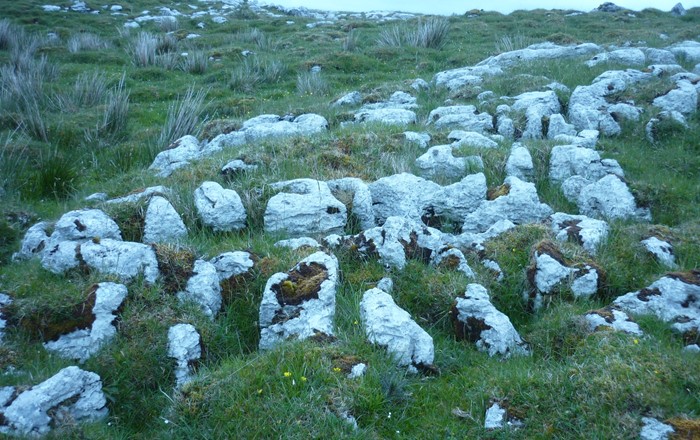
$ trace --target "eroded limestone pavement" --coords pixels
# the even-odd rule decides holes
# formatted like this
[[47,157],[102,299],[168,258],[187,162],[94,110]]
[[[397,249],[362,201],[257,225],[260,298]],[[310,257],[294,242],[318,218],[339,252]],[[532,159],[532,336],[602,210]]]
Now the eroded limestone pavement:
[[[610,220],[652,221],[650,212],[637,204],[624,179],[624,171],[615,160],[603,157],[595,148],[599,137],[620,134],[620,119],[645,123],[648,141],[654,142],[655,125],[667,117],[687,126],[686,117],[698,110],[700,64],[690,73],[677,63],[679,57],[700,63],[700,43],[688,41],[664,48],[634,47],[602,47],[591,43],[569,46],[542,43],[485,59],[478,64],[437,73],[431,81],[415,80],[409,91],[399,90],[386,101],[361,106],[362,95],[354,90],[328,105],[352,110],[355,118],[345,124],[379,123],[406,127],[405,139],[426,150],[415,162],[420,176],[402,173],[367,182],[354,178],[320,181],[309,178],[270,183],[275,195],[269,199],[262,220],[266,233],[287,237],[276,244],[280,248],[310,247],[318,250],[285,273],[274,274],[267,282],[260,307],[260,349],[269,349],[289,338],[333,340],[336,292],[341,268],[332,250],[347,249],[369,258],[376,258],[388,269],[402,271],[410,258],[460,271],[472,281],[455,300],[451,313],[457,335],[492,356],[530,355],[530,349],[505,314],[496,309],[468,262],[482,264],[502,276],[498,262],[481,257],[485,242],[521,224],[543,224],[557,240],[540,242],[532,250],[528,278],[530,286],[522,296],[536,310],[564,286],[580,297],[598,293],[606,273],[594,261],[597,249],[607,241]],[[114,275],[125,284],[140,276],[149,284],[162,279],[163,245],[176,245],[189,234],[177,208],[183,203],[164,185],[110,200],[99,194],[88,197],[85,209],[68,212],[55,222],[39,222],[28,230],[13,260],[39,259],[44,269],[56,273],[77,270]],[[47,433],[52,416],[92,421],[107,414],[99,376],[71,366],[45,382],[21,392],[13,387],[0,388],[1,433],[35,435]],[[479,95],[479,106],[447,104],[431,110],[424,124],[418,120],[415,91],[483,85],[485,78],[503,75],[522,62],[568,58],[589,66],[612,60],[630,68],[608,71],[572,91],[558,83],[512,97],[497,97],[487,90]],[[648,286],[620,297],[607,307],[585,314],[590,330],[612,329],[638,335],[642,332],[628,314],[653,314],[686,336],[700,332],[700,272],[670,273]],[[279,137],[312,136],[330,130],[327,120],[317,113],[293,116],[261,115],[246,121],[239,130],[207,140],[185,135],[156,157],[150,169],[163,179],[203,158],[225,150],[233,159],[244,146]],[[359,309],[368,342],[385,347],[400,366],[427,373],[434,371],[435,351],[432,339],[391,296],[392,282],[386,277],[364,293]],[[101,283],[92,288],[85,305],[93,313],[82,326],[45,343],[46,349],[83,363],[117,333],[113,323],[128,292],[123,284]],[[221,284],[248,273],[255,264],[251,253],[231,250],[210,260],[196,259],[185,286],[175,293],[180,300],[194,302],[213,320],[222,309]],[[201,224],[215,232],[245,229],[250,218],[237,192],[213,182],[202,182],[192,196]],[[529,140],[554,140],[547,176],[579,210],[575,213],[555,212],[537,196]],[[179,323],[168,331],[168,355],[175,359],[177,388],[191,380],[191,364],[201,357],[200,336],[191,324]],[[662,112],[650,121],[641,121],[642,110],[632,102],[615,102],[609,97],[669,75],[676,87],[651,103]],[[508,149],[505,182],[489,192],[480,155],[459,156],[464,145],[473,149]],[[142,209],[140,242],[128,241],[105,211],[117,205]],[[201,27],[224,23],[232,8],[218,9],[204,1],[186,16],[202,20]],[[642,244],[669,269],[677,269],[671,244],[652,236]],[[162,21],[185,15],[175,9],[159,8],[160,16],[146,12],[123,25],[133,27],[150,20]],[[355,15],[286,10],[287,16],[305,15],[317,18],[312,28]],[[565,240],[580,245],[583,257],[574,262],[564,257],[557,243]],[[255,172],[256,165],[237,160],[222,165],[222,173]],[[122,14],[119,4],[93,11],[77,0],[69,9],[73,12]],[[495,403],[487,420],[490,426],[501,426],[506,413]],[[447,134],[448,145],[431,145],[431,135],[419,128]],[[410,14],[382,13],[367,17],[382,20],[409,18]],[[460,225],[461,231],[442,232],[434,219]],[[351,213],[363,231],[352,235],[345,233]],[[478,110],[483,103],[497,103],[494,115]],[[565,115],[556,92],[568,94],[569,102]],[[654,419],[646,419],[643,434],[657,428]],[[3,293],[0,299],[3,310],[13,299]],[[361,364],[351,370],[356,377],[366,368]],[[63,9],[45,4],[48,13]],[[0,315],[0,331],[8,324]],[[433,181],[456,180],[443,186]],[[700,352],[694,343],[685,349]],[[616,5],[603,4],[601,12]]]

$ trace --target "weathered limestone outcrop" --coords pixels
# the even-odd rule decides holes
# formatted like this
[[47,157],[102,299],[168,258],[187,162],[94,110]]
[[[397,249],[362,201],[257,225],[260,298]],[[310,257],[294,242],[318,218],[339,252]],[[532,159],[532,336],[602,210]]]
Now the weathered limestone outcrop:
[[313,337],[324,337],[333,336],[334,332],[335,298],[338,281],[338,261],[334,256],[321,252],[317,252],[300,261],[290,272],[274,274],[268,279],[260,306],[259,321],[261,332],[259,345],[260,349],[270,349],[287,339],[296,338],[301,340]]

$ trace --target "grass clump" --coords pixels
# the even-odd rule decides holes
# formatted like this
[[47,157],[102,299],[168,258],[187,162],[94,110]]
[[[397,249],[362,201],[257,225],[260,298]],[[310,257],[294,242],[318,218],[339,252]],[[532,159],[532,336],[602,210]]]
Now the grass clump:
[[176,140],[186,135],[198,136],[203,122],[202,117],[205,110],[205,100],[207,91],[203,89],[195,90],[194,86],[190,86],[184,94],[168,107],[168,111],[165,123],[159,134],[157,141],[157,145],[161,148],[166,147]]
[[265,58],[261,58],[257,56],[249,56],[244,59],[242,64],[236,67],[232,72],[229,84],[231,89],[242,92],[251,92],[261,85],[266,84],[274,84],[279,82],[287,70],[287,66],[280,60]]
[[448,20],[444,18],[433,18],[435,17],[424,20],[419,20],[414,27],[409,27],[405,25],[395,25],[380,32],[377,42],[378,45],[389,47],[403,47],[405,46],[418,48],[439,49],[443,48],[446,43],[450,25]]
[[301,96],[305,95],[328,96],[331,89],[328,83],[319,72],[315,72],[306,72],[302,73],[297,76],[297,91]]
[[68,40],[67,45],[69,53],[77,53],[86,50],[88,51],[93,50],[101,50],[110,48],[111,46],[109,41],[93,33],[79,33],[72,35]]

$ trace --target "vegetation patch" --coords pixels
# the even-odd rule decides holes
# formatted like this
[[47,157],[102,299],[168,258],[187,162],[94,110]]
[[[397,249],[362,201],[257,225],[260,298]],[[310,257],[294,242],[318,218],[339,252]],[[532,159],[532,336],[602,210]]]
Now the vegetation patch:
[[192,250],[165,243],[157,243],[152,245],[155,252],[159,271],[160,272],[164,290],[169,293],[176,293],[185,289],[189,279],[193,274],[194,264],[196,257]]
[[317,299],[321,288],[321,284],[328,279],[328,272],[325,267],[320,264],[311,262],[310,264],[301,264],[287,273],[287,279],[278,284],[271,285],[271,288],[276,295],[278,302],[283,305],[298,305],[310,299]]

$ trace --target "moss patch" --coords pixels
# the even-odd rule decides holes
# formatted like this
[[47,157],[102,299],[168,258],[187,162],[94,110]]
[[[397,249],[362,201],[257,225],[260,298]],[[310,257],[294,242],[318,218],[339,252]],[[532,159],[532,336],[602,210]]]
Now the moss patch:
[[328,279],[328,273],[325,267],[317,263],[311,263],[309,264],[301,264],[296,268],[287,273],[288,278],[280,283],[272,286],[271,288],[276,295],[278,302],[283,305],[297,305],[307,300],[317,298],[323,282]]
[[4,311],[10,326],[18,327],[27,333],[32,340],[44,342],[55,340],[61,336],[77,330],[91,327],[96,318],[93,313],[98,285],[94,285],[86,292],[84,300],[76,304],[66,304],[64,308],[57,309],[53,307],[49,308],[44,304],[33,303],[31,304],[26,301],[18,300],[7,306]]
[[511,189],[510,185],[506,183],[502,185],[494,187],[488,189],[487,194],[487,200],[494,200],[501,196],[508,195]]
[[193,274],[193,270],[195,258],[195,254],[189,249],[184,249],[168,244],[162,244],[160,243],[151,245],[155,252],[159,270],[161,274],[164,290],[169,293],[175,293],[184,289],[189,279]]
[[667,421],[675,429],[675,433],[671,434],[670,438],[674,440],[700,440],[700,420],[696,419],[694,420],[688,419],[674,418]]

